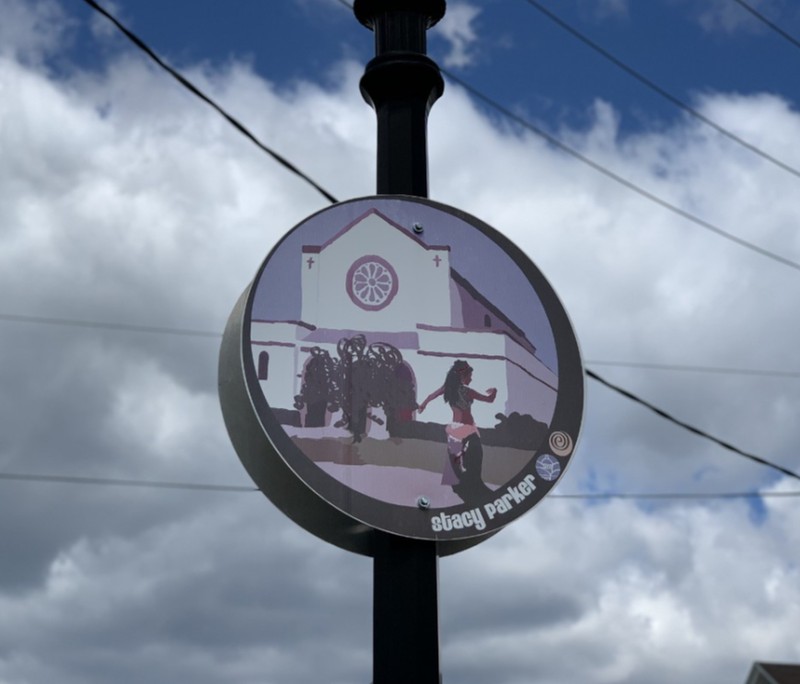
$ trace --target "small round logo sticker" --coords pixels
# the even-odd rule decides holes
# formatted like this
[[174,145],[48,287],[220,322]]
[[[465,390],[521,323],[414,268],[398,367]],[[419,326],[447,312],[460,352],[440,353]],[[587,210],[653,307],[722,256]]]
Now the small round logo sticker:
[[572,453],[573,447],[573,440],[566,432],[556,431],[550,435],[549,442],[549,447],[553,454],[562,457],[568,456]]
[[550,482],[555,481],[561,473],[561,467],[559,462],[551,454],[544,454],[536,458],[536,473],[544,480]]

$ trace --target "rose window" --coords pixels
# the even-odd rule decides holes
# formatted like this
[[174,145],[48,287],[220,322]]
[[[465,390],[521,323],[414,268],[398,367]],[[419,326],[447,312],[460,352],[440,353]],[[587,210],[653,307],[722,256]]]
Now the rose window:
[[388,306],[398,290],[398,281],[397,274],[389,263],[382,258],[374,255],[370,255],[358,259],[350,268],[347,275],[347,292],[354,303],[365,310],[378,310]]

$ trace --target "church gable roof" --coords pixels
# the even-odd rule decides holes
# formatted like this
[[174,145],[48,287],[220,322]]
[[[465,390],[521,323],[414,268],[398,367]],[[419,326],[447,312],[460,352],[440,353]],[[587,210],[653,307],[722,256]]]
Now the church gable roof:
[[405,237],[415,242],[424,249],[430,251],[439,251],[443,250],[450,251],[450,246],[446,245],[428,245],[401,225],[387,217],[378,210],[373,208],[363,214],[345,226],[332,237],[320,245],[303,245],[302,250],[303,253],[319,253],[372,215],[376,215],[384,222],[401,233]]

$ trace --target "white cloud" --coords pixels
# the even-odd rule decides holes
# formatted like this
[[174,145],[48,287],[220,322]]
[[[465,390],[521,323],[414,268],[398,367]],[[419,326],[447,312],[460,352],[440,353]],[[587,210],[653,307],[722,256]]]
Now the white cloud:
[[[259,495],[1,482],[0,682],[28,683],[287,681],[369,681],[371,561],[336,550],[296,529]],[[51,25],[0,57],[0,83],[16,97],[0,97],[0,284],[6,313],[221,331],[231,306],[277,238],[326,202],[136,55],[120,55],[103,70],[58,81],[24,55],[27,45],[58,46],[58,28]],[[475,549],[440,562],[443,670],[445,681],[663,684],[688,678],[713,684],[744,680],[752,659],[797,661],[799,510],[795,499],[593,503],[549,498],[522,520]],[[431,197],[468,210],[518,241],[552,282],[569,311],[587,358],[797,370],[796,272],[721,240],[621,187],[531,135],[491,124],[455,85],[430,113]],[[0,464],[5,472],[248,484],[225,433],[216,403],[216,339],[4,322],[0,382]],[[588,130],[561,130],[574,147],[642,186],[753,242],[800,260],[796,180],[689,120],[655,133],[621,137],[613,107],[599,102]],[[224,70],[196,69],[189,75],[299,166],[343,199],[373,192],[374,116],[357,93],[361,65],[343,64],[328,89],[307,82],[282,92],[235,62]],[[590,381],[584,437],[559,491],[796,490],[786,479],[688,434]],[[596,370],[698,426],[798,470],[797,388],[784,378],[667,373],[596,366]],[[703,113],[800,165],[787,141],[799,138],[800,116],[778,97],[708,94],[700,102]]]
[[479,39],[473,24],[482,10],[479,7],[467,2],[453,2],[448,5],[446,15],[434,28],[434,34],[444,39],[449,44],[449,52],[441,59],[446,67],[462,68],[473,64],[475,59],[475,45]]
[[[767,28],[758,18],[736,3],[725,0],[711,0],[713,1],[699,5],[690,2],[691,10],[702,28],[709,33],[721,33],[728,34],[764,32]],[[769,17],[780,16],[782,7],[784,4],[783,0],[750,0],[747,4],[757,12]]]
[[59,4],[53,0],[30,3],[19,0],[0,0],[0,14],[3,18],[0,28],[0,54],[7,56],[15,55],[20,59],[28,62],[39,63],[43,57],[56,49],[69,34],[75,22],[64,12]]

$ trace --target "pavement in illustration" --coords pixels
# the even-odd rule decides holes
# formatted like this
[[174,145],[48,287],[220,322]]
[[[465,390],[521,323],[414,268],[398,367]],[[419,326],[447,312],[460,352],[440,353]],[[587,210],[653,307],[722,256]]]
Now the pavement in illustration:
[[[444,443],[412,439],[380,440],[367,437],[359,443],[352,443],[352,438],[326,439],[321,440],[298,437],[292,437],[295,444],[322,469],[336,479],[354,490],[393,504],[415,507],[420,496],[427,497],[432,508],[446,508],[464,503],[451,487],[441,483],[446,456],[446,447]],[[492,491],[512,479],[534,456],[534,452],[506,447],[484,446],[482,479]]]

